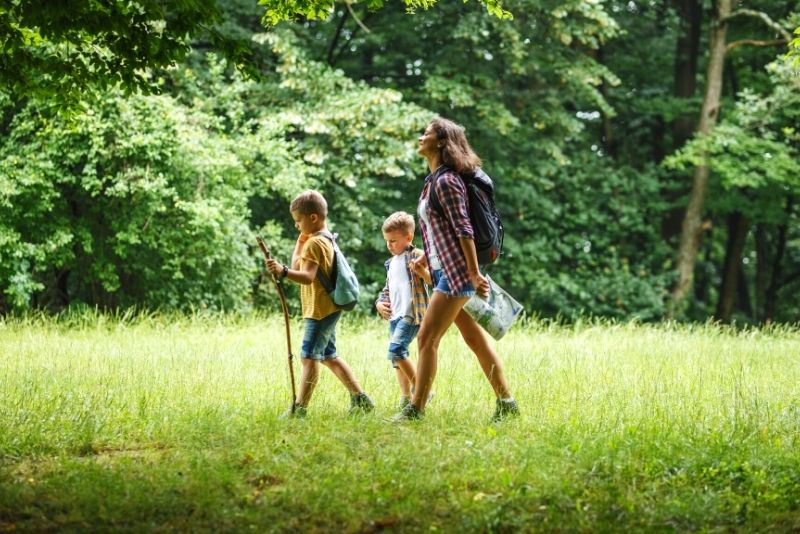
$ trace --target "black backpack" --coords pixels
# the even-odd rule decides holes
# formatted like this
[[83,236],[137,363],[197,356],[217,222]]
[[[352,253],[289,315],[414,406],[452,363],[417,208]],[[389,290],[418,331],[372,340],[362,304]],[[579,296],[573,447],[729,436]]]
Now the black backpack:
[[[473,230],[478,262],[481,265],[493,264],[502,253],[504,230],[500,217],[495,205],[493,183],[490,177],[479,168],[476,168],[475,173],[471,175],[463,176],[456,173],[464,182],[467,193],[467,202],[470,220]],[[431,209],[441,216],[445,214],[436,190],[439,178],[450,167],[442,166],[433,177],[428,199]]]

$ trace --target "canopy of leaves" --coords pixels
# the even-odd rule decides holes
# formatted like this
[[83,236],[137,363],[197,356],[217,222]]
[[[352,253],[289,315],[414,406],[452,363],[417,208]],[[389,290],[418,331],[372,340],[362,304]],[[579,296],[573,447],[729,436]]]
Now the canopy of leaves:
[[59,107],[69,107],[75,104],[87,90],[99,90],[119,86],[128,94],[138,90],[148,93],[157,91],[158,87],[150,76],[150,70],[166,68],[180,62],[189,50],[188,37],[202,33],[212,42],[215,48],[253,75],[253,65],[246,61],[249,50],[245,43],[226,37],[214,27],[223,19],[215,2],[175,0],[139,0],[135,2],[66,0],[56,4],[29,0],[10,0],[0,5],[0,84],[18,97],[25,96],[46,98]]

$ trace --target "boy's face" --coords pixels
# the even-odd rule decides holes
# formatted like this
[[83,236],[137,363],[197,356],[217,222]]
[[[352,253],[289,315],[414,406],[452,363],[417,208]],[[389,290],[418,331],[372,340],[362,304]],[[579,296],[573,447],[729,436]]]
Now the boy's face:
[[413,234],[401,230],[397,230],[383,233],[388,249],[392,255],[397,255],[402,254],[411,243],[413,239]]
[[321,230],[319,215],[313,214],[305,215],[297,211],[292,211],[291,213],[292,217],[295,222],[295,226],[301,234],[311,234]]

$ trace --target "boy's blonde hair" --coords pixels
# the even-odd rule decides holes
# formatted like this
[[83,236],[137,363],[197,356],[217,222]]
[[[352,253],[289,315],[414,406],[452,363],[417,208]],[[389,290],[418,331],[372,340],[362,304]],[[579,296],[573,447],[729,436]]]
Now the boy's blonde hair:
[[306,190],[295,197],[291,203],[290,208],[290,212],[297,212],[306,216],[313,214],[317,215],[323,219],[327,217],[328,208],[326,200],[319,191],[311,190]]
[[401,231],[413,235],[415,228],[415,222],[413,216],[403,211],[399,211],[391,214],[384,222],[382,226],[382,231],[385,233],[396,231]]

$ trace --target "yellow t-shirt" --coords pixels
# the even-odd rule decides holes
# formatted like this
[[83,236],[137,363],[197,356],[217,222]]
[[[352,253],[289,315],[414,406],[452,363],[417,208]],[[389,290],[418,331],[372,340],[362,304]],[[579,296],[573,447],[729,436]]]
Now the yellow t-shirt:
[[[339,310],[316,277],[310,285],[302,284],[300,290],[303,318],[319,320]],[[333,246],[330,240],[319,234],[315,234],[305,242],[301,252],[301,262],[309,261],[314,263],[329,277],[332,271],[334,254]]]

